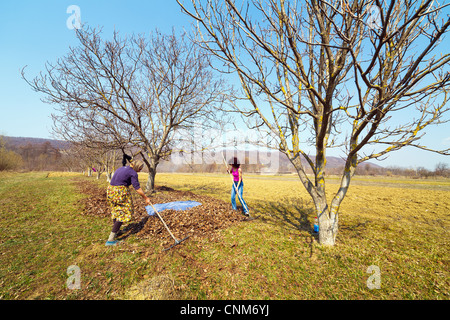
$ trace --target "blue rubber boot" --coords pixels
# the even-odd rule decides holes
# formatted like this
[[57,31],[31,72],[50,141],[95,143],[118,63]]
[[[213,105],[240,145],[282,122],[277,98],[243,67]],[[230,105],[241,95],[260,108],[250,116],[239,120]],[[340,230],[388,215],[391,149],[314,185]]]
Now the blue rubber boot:
[[118,244],[120,242],[116,240],[113,241],[107,241],[105,244],[105,246],[114,246]]

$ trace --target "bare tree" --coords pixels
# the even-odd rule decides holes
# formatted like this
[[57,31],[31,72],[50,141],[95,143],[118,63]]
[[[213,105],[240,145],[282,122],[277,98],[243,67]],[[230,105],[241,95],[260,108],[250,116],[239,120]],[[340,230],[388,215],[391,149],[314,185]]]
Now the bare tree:
[[[448,31],[450,20],[436,1],[310,0],[305,1],[263,0],[243,1],[193,0],[188,5],[177,0],[183,11],[193,18],[200,34],[199,43],[213,54],[224,66],[221,71],[237,74],[242,86],[242,96],[251,104],[235,105],[236,110],[248,117],[250,124],[272,136],[278,149],[285,153],[294,166],[302,183],[313,200],[319,221],[319,243],[334,246],[338,229],[338,213],[357,165],[370,159],[378,158],[408,145],[449,155],[449,150],[432,150],[418,143],[427,126],[444,123],[450,78],[449,69],[450,55],[442,42]],[[326,193],[325,172],[327,150],[333,147],[342,149],[346,162],[339,189],[328,202]],[[313,180],[307,176],[301,157],[306,159],[313,172]],[[310,146],[315,147],[315,158],[310,157],[306,150]]]
[[440,162],[436,164],[434,172],[436,176],[444,177],[448,178],[450,175],[450,169],[448,164]]
[[177,130],[190,128],[220,121],[214,107],[223,104],[226,98],[224,82],[216,76],[211,68],[208,55],[199,47],[190,41],[184,34],[176,36],[174,31],[169,36],[156,31],[147,39],[143,36],[120,37],[116,31],[110,40],[101,39],[101,31],[86,28],[75,31],[80,45],[70,49],[69,54],[54,63],[47,63],[46,70],[37,77],[30,81],[26,79],[22,69],[22,76],[34,90],[45,95],[45,102],[57,104],[59,112],[53,116],[57,133],[69,141],[88,142],[94,147],[101,145],[112,149],[129,147],[141,154],[149,172],[149,177],[146,187],[148,191],[153,191],[157,166],[161,159],[170,155],[173,148]]
[[76,159],[81,166],[88,171],[88,175],[91,176],[94,171],[98,180],[103,173],[106,173],[106,178],[107,182],[111,182],[112,175],[118,166],[122,166],[121,162],[122,160],[122,151],[117,149],[112,149],[107,146],[106,149],[103,143],[97,145],[96,147],[92,145],[92,142],[82,143],[73,144],[72,149],[67,154],[71,154],[72,157],[76,157]]

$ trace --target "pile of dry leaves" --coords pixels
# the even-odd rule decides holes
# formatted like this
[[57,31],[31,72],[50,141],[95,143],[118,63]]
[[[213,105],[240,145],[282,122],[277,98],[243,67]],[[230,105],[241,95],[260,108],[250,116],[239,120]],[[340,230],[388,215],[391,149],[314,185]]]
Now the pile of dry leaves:
[[[213,236],[215,231],[226,228],[247,218],[239,211],[232,210],[231,204],[217,199],[184,191],[179,191],[166,187],[162,186],[156,188],[156,192],[150,197],[153,204],[177,201],[182,201],[193,200],[203,204],[183,211],[169,210],[165,210],[159,213],[176,238],[179,239],[189,236]],[[134,213],[132,222],[122,228],[124,233],[120,238],[125,238],[133,234],[140,238],[154,238],[155,240],[162,241],[162,245],[170,244],[174,242],[157,215],[149,216],[145,209],[145,202],[136,192],[132,191],[134,207]],[[76,181],[79,191],[90,196],[81,201],[84,207],[83,214],[99,216],[110,216],[110,211],[106,199],[106,188],[100,188],[94,183],[85,180],[81,181]]]

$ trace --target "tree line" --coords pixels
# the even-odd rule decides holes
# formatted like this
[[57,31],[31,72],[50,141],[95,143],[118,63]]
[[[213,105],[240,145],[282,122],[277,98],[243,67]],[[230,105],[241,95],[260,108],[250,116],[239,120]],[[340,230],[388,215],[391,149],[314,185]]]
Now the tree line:
[[[122,165],[123,154],[120,149],[113,151],[109,150],[95,153],[92,149],[72,146],[67,144],[63,146],[53,145],[50,141],[38,142],[15,142],[7,137],[0,136],[0,171],[11,170],[40,171],[55,171],[80,172],[89,176],[104,177],[109,180],[115,169]],[[445,163],[437,163],[432,171],[423,167],[411,168],[404,168],[397,166],[380,167],[366,163],[356,168],[355,175],[368,176],[399,176],[420,179],[445,177],[450,179],[450,167]],[[162,172],[171,172],[224,173],[224,167],[222,163],[183,164],[177,166],[170,162],[162,163]],[[242,162],[245,172],[255,174],[264,173],[265,165],[259,162],[253,164],[246,153],[242,152]],[[287,161],[280,160],[277,171],[269,173],[288,174],[295,174],[295,168]],[[343,165],[337,165],[326,169],[326,175],[337,175],[344,169]],[[308,169],[308,174],[313,174]]]
[[0,171],[7,170],[26,170],[31,171],[52,170],[57,171],[66,169],[64,165],[60,161],[62,157],[59,149],[52,146],[50,142],[37,143],[27,143],[22,145],[18,145],[10,142],[0,135]]

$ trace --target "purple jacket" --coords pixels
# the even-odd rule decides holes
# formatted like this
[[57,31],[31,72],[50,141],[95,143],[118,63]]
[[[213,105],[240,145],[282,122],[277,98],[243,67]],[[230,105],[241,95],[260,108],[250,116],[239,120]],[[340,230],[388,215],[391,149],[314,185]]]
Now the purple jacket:
[[130,167],[129,166],[125,166],[117,169],[114,174],[111,180],[110,185],[113,186],[124,186],[129,187],[127,186],[133,185],[134,189],[137,190],[141,187],[140,186],[138,179],[138,175],[136,171]]

